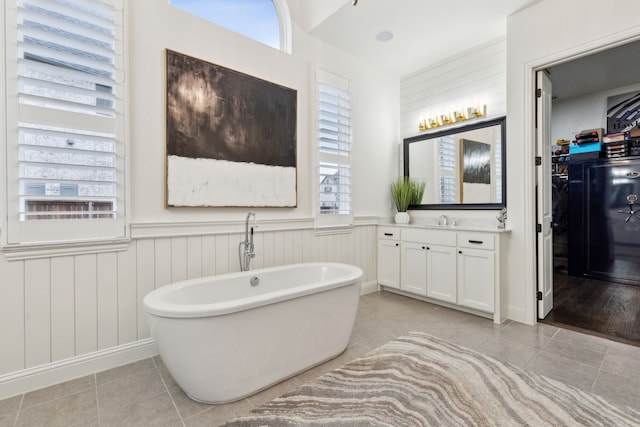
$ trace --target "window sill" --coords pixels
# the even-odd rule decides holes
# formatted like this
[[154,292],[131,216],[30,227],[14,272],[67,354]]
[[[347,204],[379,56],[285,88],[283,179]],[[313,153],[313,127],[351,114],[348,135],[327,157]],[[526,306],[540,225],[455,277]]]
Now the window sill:
[[43,258],[92,254],[123,251],[128,249],[130,238],[104,241],[70,242],[64,242],[52,244],[32,244],[10,245],[5,246],[1,249],[7,261],[16,261]]
[[350,224],[351,225],[344,225],[338,226],[340,225],[326,226],[317,226],[314,231],[314,235],[327,235],[344,234],[348,234],[353,233],[354,225]]

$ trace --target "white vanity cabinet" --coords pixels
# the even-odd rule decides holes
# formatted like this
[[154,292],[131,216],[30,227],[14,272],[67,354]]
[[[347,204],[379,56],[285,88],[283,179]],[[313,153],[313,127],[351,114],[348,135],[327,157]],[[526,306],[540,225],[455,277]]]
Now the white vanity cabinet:
[[380,226],[378,234],[378,282],[382,287],[398,293],[488,317],[492,317],[497,324],[505,318],[500,309],[502,294],[500,287],[499,247],[501,232],[433,228],[414,226]]
[[487,233],[458,233],[457,238],[458,257],[457,262],[457,304],[486,312],[493,312],[495,305],[496,264],[495,259],[495,236]]
[[401,290],[441,300],[456,303],[456,254],[455,250],[456,240],[455,234],[448,231],[404,228],[401,231]]
[[400,270],[401,284],[400,289],[421,295],[426,296],[427,292],[427,256],[426,245],[421,243],[409,242],[402,241],[401,246],[401,266]]
[[446,246],[429,244],[427,254],[427,296],[439,300],[455,304],[457,300],[456,267],[456,250],[455,246]]
[[400,229],[395,227],[378,227],[378,263],[377,267],[378,283],[381,285],[393,288],[400,289],[400,260],[401,256],[400,249]]

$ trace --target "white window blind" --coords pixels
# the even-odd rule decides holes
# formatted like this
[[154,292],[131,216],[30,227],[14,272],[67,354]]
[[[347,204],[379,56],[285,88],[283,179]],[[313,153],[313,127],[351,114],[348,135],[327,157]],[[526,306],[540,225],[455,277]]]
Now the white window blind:
[[[122,41],[122,9],[119,2],[95,0],[18,0],[17,5],[15,49],[7,49],[15,53],[14,58],[7,58],[7,64],[15,64],[17,83],[17,113],[7,121],[16,123],[17,134],[9,140],[8,161],[14,164],[8,169],[14,173],[17,185],[9,190],[9,243],[22,243],[32,241],[67,240],[122,237],[124,233],[123,212],[124,151],[122,113],[123,90]],[[88,220],[100,220],[100,226],[77,225]],[[65,230],[65,226],[76,231],[58,236],[55,230]]]
[[[319,196],[318,226],[325,226],[352,225],[351,186],[351,84],[349,80],[323,70],[318,70],[317,77],[318,112],[317,126],[318,156],[318,179],[317,192]],[[331,191],[326,191],[331,186]]]
[[440,193],[439,198],[441,203],[455,203],[455,181],[454,177],[455,169],[455,153],[454,136],[445,136],[439,138],[438,149],[439,173],[439,187]]

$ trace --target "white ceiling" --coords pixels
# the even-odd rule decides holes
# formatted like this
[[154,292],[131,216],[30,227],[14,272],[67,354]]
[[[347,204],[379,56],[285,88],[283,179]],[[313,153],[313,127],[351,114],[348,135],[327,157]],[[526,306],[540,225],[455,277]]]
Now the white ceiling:
[[552,92],[554,99],[562,100],[573,97],[593,93],[640,83],[640,42],[632,42],[627,44],[605,50],[554,66],[550,68],[550,77],[552,84]]
[[[506,35],[506,17],[541,0],[359,0],[356,6],[352,5],[353,0],[287,0],[292,20],[306,32],[359,58],[401,77],[406,76],[487,42]],[[561,99],[640,83],[640,42],[634,42],[550,67],[554,98]],[[395,36],[390,42],[378,42],[374,36],[382,31],[392,31]]]
[[[291,17],[303,30],[320,39],[398,76],[405,76],[455,55],[487,42],[506,35],[506,20],[507,16],[540,0],[459,0],[453,1],[437,0],[359,0],[356,6],[352,6],[352,0],[288,0]],[[378,42],[374,36],[382,31],[391,31],[395,36],[390,42]]]

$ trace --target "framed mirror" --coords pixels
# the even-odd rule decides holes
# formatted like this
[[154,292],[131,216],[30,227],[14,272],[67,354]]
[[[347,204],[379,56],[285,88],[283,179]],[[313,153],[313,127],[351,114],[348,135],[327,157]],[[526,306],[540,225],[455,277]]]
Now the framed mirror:
[[464,126],[427,133],[404,139],[404,175],[425,183],[425,190],[421,205],[411,205],[409,209],[501,209],[506,206],[506,116]]

